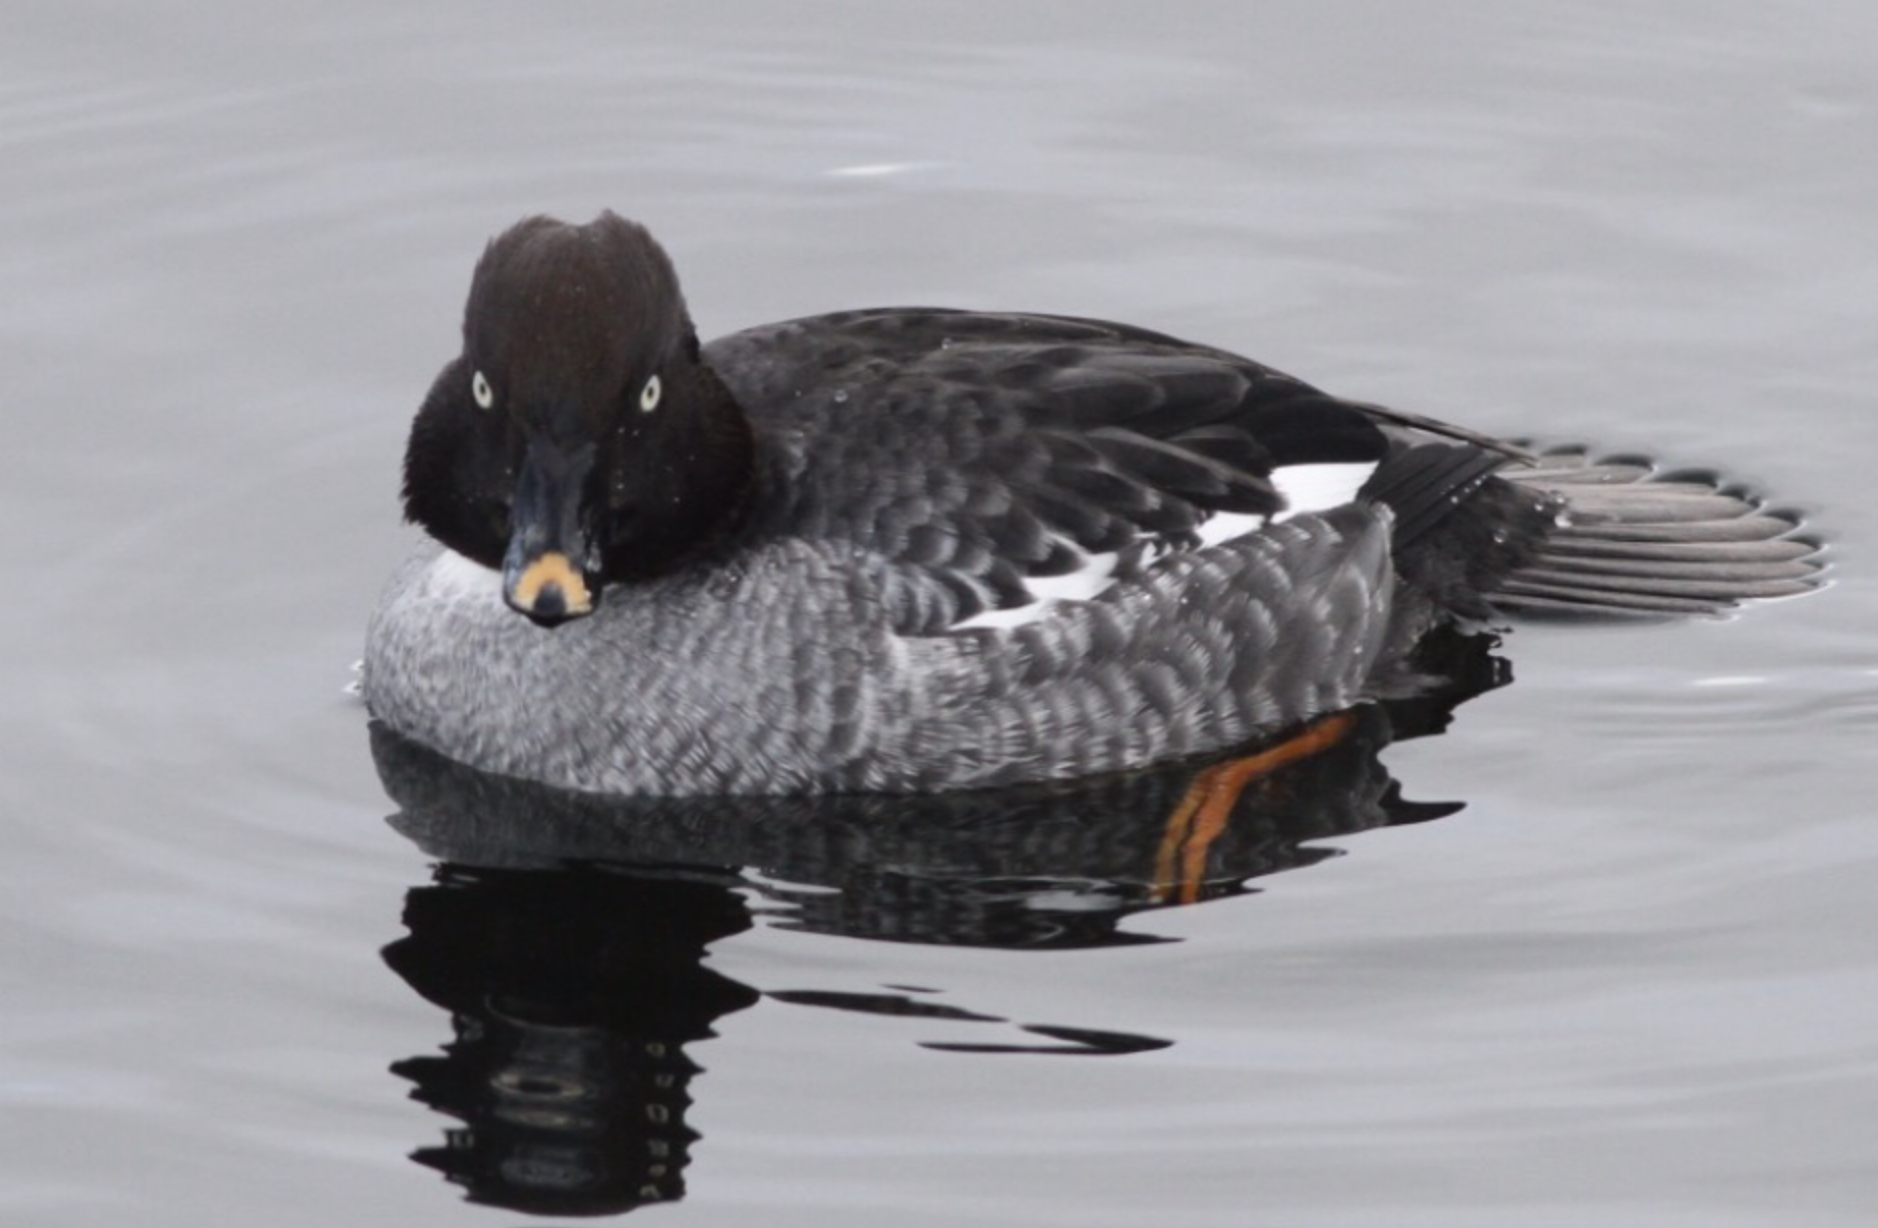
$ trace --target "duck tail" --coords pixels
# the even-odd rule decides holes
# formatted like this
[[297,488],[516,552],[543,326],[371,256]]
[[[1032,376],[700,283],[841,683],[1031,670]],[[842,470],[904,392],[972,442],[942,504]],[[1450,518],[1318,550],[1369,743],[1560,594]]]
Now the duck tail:
[[1802,534],[1799,515],[1767,507],[1758,497],[1723,482],[1716,474],[1689,470],[1666,472],[1650,460],[1624,456],[1596,458],[1583,447],[1564,447],[1541,453],[1531,467],[1505,466],[1495,476],[1523,491],[1541,493],[1555,517],[1532,555],[1485,590],[1494,607],[1509,613],[1603,617],[1717,615],[1747,600],[1798,595],[1825,582],[1820,543]]

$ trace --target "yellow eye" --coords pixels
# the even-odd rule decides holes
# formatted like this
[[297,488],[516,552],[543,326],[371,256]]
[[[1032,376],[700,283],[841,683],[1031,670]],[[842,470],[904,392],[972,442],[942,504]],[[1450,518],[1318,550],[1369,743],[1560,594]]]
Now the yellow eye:
[[492,408],[494,403],[494,391],[482,372],[479,370],[474,373],[471,385],[472,394],[478,406],[483,409],[487,410]]
[[644,386],[640,395],[639,401],[642,412],[650,413],[658,406],[662,392],[661,381],[657,375],[652,375]]

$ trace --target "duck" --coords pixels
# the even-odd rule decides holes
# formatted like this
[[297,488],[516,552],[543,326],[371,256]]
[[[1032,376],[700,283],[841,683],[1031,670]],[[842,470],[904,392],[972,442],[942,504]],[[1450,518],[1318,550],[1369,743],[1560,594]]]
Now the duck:
[[403,460],[402,506],[423,540],[390,578],[367,624],[362,690],[371,717],[399,735],[474,769],[581,792],[646,797],[936,792],[1057,782],[1135,770],[1271,740],[1353,707],[1414,692],[1414,646],[1438,627],[1490,628],[1515,615],[1702,617],[1818,587],[1823,565],[1797,519],[1707,474],[1569,448],[1549,453],[1414,413],[1335,396],[1236,353],[1105,320],[1050,314],[893,307],[806,316],[700,341],[671,258],[645,227],[609,211],[583,224],[531,216],[489,241],[471,276],[459,353],[444,364],[416,413]]

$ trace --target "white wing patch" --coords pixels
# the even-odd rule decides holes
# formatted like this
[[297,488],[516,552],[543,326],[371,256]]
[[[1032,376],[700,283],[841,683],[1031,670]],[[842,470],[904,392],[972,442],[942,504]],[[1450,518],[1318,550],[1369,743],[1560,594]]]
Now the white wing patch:
[[1196,530],[1202,549],[1220,545],[1244,536],[1265,527],[1274,518],[1252,513],[1237,513],[1219,512],[1209,517],[1198,525]]
[[1352,502],[1362,486],[1375,471],[1378,462],[1360,462],[1305,464],[1282,466],[1271,471],[1270,480],[1285,502],[1285,508],[1271,518],[1281,522],[1295,515],[1329,510]]
[[1020,606],[987,610],[953,625],[949,630],[956,631],[975,629],[998,629],[1014,627],[1038,621],[1051,611],[1047,603],[1034,601]]
[[[1199,549],[1217,547],[1299,514],[1323,511],[1352,502],[1377,466],[1375,462],[1304,464],[1274,468],[1270,479],[1285,503],[1285,509],[1269,517],[1250,513],[1216,513],[1195,526]],[[1078,567],[1062,575],[1025,578],[1030,601],[1012,608],[985,610],[952,626],[951,630],[1016,627],[1036,622],[1050,615],[1060,601],[1088,601],[1113,586],[1118,557],[1114,552],[1081,555]],[[1147,539],[1148,560],[1158,559],[1168,553],[1168,543]],[[1057,542],[1073,549],[1073,543],[1058,537]]]
[[[1027,577],[1024,585],[1032,600],[1017,607],[988,610],[955,624],[952,629],[959,630],[983,627],[1012,627],[1036,621],[1046,615],[1056,601],[1087,601],[1112,586],[1118,557],[1115,551],[1095,554],[1082,554],[1076,567],[1069,572],[1057,575]],[[1057,543],[1075,549],[1066,539],[1054,538]]]

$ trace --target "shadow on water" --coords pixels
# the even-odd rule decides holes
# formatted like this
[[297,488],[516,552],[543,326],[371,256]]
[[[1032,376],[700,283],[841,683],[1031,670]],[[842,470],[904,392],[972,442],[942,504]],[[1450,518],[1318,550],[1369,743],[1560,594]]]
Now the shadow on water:
[[[382,782],[399,809],[390,822],[437,861],[432,881],[408,892],[403,919],[410,933],[385,949],[385,961],[424,998],[450,1012],[454,1034],[440,1052],[395,1063],[419,1100],[458,1121],[443,1143],[413,1153],[483,1202],[541,1214],[608,1214],[681,1197],[695,1132],[685,1123],[696,1067],[684,1046],[713,1034],[714,1021],[766,997],[795,1005],[962,1022],[1012,1022],[929,1000],[910,987],[865,994],[817,990],[757,991],[705,966],[709,945],[752,926],[751,897],[769,902],[769,924],[873,940],[1056,951],[1166,941],[1118,926],[1132,914],[1246,893],[1250,880],[1337,855],[1313,841],[1450,815],[1460,804],[1407,802],[1378,756],[1390,742],[1441,732],[1457,705],[1509,679],[1489,637],[1446,636],[1423,646],[1426,695],[1333,716],[1279,746],[1126,776],[1006,791],[948,795],[619,800],[572,794],[474,772],[372,726],[372,749]],[[927,1044],[954,1052],[1117,1055],[1167,1047],[1172,1041],[1081,1026],[1020,1022],[1017,1043]]]

